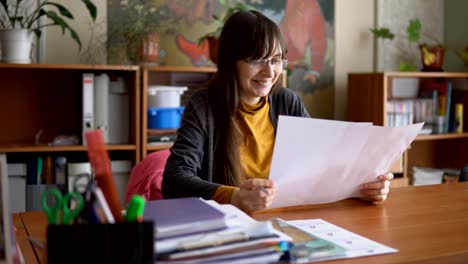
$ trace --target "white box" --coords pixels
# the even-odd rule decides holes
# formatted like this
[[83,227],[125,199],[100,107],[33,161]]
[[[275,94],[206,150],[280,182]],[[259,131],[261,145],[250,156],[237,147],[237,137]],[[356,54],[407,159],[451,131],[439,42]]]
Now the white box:
[[115,161],[111,161],[111,168],[116,188],[119,198],[121,204],[124,205],[127,184],[129,180],[131,172],[131,162],[127,160],[113,160]]
[[184,86],[163,86],[157,85],[155,86],[150,86],[148,89],[148,107],[152,108],[181,107],[181,96],[188,88]]
[[392,81],[392,90],[391,97],[394,98],[416,98],[418,94],[419,88],[419,78],[393,78]]
[[26,211],[26,173],[27,171],[25,163],[7,163],[8,179],[9,190],[10,204],[10,209],[11,213],[24,212]]

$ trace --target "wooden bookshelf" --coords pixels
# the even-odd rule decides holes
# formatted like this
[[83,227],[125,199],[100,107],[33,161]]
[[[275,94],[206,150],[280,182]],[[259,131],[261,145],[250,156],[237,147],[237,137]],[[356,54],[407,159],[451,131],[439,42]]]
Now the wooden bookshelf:
[[184,105],[189,96],[193,91],[201,86],[204,86],[216,71],[218,69],[211,67],[174,67],[152,66],[142,66],[142,106],[141,110],[142,114],[141,145],[141,156],[144,158],[149,152],[162,150],[165,149],[169,149],[172,145],[172,143],[153,145],[148,143],[148,88],[153,85],[188,86],[188,90],[182,97],[181,104]]
[[[82,83],[83,73],[89,73],[98,74],[105,73],[111,77],[122,77],[129,90],[129,104],[130,108],[129,135],[128,143],[120,145],[108,145],[107,148],[111,153],[115,151],[119,152],[134,164],[138,163],[141,159],[140,136],[140,74],[138,66],[124,65],[93,65],[71,64],[0,64],[0,78],[2,82],[0,90],[0,120],[2,128],[0,132],[0,152],[11,153],[37,153],[60,152],[62,156],[72,152],[81,152],[86,153],[86,147],[82,145],[53,146],[49,144],[56,135],[76,135],[81,141],[82,131]],[[35,135],[41,130],[40,144],[36,144]]]
[[[375,125],[380,125],[384,126],[388,125],[386,118],[388,100],[392,99],[392,84],[393,79],[398,78],[439,79],[444,79],[452,81],[460,80],[468,82],[468,73],[426,72],[386,72],[384,73],[350,73],[348,76],[348,89],[347,112],[349,121],[360,122],[371,122]],[[460,90],[452,90],[452,104],[461,103],[464,105],[464,128],[463,133],[453,133],[422,135],[418,135],[409,148],[405,153],[403,157],[402,175],[399,181],[404,182],[404,181],[411,182],[409,173],[413,166],[429,167],[443,169],[461,169],[464,165],[468,164],[468,155],[466,150],[468,149],[468,91]]]

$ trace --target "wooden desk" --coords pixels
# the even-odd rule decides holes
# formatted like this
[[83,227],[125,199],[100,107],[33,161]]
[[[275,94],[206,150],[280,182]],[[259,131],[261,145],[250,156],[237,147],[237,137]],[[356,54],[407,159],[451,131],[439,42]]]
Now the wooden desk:
[[[374,205],[363,202],[359,200],[351,199],[324,205],[299,206],[265,211],[254,214],[254,218],[258,220],[266,220],[273,217],[278,217],[288,220],[321,218],[350,231],[399,250],[399,253],[359,258],[330,261],[325,263],[451,263],[468,263],[468,182],[428,186],[398,188],[392,189],[389,198],[382,204]],[[45,241],[46,217],[41,212],[19,213],[26,231],[40,241]],[[24,255],[28,257],[34,256],[35,251],[42,264],[46,253],[43,249],[29,247],[24,243],[20,244]]]

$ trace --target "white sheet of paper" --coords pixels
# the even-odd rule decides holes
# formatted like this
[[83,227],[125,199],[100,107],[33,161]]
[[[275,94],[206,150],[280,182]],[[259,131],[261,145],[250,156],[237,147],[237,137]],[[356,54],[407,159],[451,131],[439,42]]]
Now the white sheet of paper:
[[270,208],[308,204],[328,203],[352,197],[359,197],[359,186],[364,183],[375,181],[377,176],[387,173],[415,138],[422,127],[422,123],[397,128],[374,126],[358,123],[319,119],[284,116],[280,116],[279,120],[274,149],[270,174],[270,179],[275,182],[277,192]]
[[[306,220],[298,220],[288,221],[288,222],[297,226],[321,238],[332,242],[341,246],[346,249],[346,254],[343,256],[339,256],[331,259],[340,259],[385,254],[398,252],[398,250],[384,245],[372,240],[366,238],[330,223],[322,219],[310,219]],[[364,264],[367,261],[363,261]]]

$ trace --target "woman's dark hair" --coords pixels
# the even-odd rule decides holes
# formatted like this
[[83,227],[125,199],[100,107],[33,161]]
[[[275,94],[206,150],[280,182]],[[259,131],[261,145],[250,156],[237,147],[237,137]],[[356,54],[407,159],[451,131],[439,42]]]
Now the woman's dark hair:
[[[286,52],[286,44],[278,26],[271,20],[259,12],[250,10],[236,12],[225,22],[219,41],[217,71],[209,86],[210,92],[210,101],[213,106],[213,111],[217,133],[215,137],[215,144],[214,177],[227,185],[238,186],[244,176],[239,155],[239,147],[242,143],[242,135],[237,125],[236,120],[240,103],[238,74],[236,62],[243,59],[265,59],[273,56],[279,46],[284,56]],[[281,75],[269,93],[273,93],[279,90],[281,83]]]

